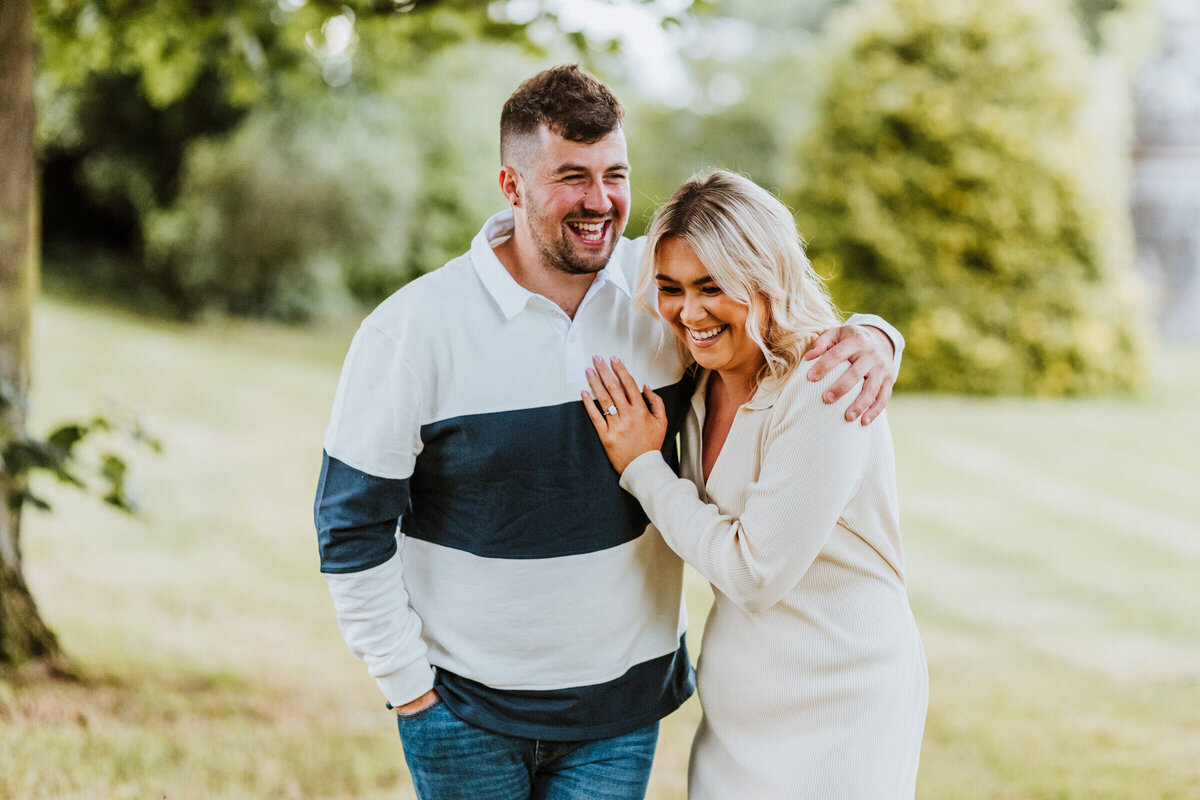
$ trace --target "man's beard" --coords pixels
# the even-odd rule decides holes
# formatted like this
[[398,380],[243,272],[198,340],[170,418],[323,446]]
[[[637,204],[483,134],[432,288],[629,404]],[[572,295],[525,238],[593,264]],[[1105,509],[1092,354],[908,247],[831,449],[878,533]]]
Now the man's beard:
[[609,236],[611,237],[608,249],[601,258],[586,260],[580,257],[565,231],[556,239],[543,239],[538,231],[538,227],[535,223],[529,226],[531,235],[539,256],[547,266],[565,274],[576,275],[594,274],[604,269],[613,254],[619,234],[616,228],[617,220],[606,216],[594,220],[606,219],[610,220]]

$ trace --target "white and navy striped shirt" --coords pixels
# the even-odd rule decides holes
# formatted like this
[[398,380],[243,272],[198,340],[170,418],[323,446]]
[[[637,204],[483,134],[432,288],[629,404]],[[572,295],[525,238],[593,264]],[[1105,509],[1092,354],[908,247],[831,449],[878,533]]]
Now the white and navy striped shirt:
[[451,711],[471,723],[506,734],[554,741],[620,736],[650,724],[678,707],[693,692],[694,680],[683,639],[682,564],[654,531],[637,501],[621,489],[579,397],[592,355],[620,356],[639,382],[647,383],[664,398],[672,425],[662,454],[676,467],[674,436],[685,419],[691,392],[690,378],[660,323],[635,309],[631,297],[644,241],[621,240],[572,319],[548,299],[519,287],[492,251],[513,232],[511,211],[490,218],[465,255],[401,288],[364,320],[349,350],[335,398],[315,507],[321,561],[345,639],[395,706],[410,701],[434,686]]

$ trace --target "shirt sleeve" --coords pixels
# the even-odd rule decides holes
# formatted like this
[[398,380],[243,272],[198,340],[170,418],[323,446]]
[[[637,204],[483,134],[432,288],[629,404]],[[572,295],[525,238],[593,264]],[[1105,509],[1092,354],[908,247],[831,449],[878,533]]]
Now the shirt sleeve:
[[715,505],[701,501],[695,484],[674,474],[657,451],[641,455],[627,466],[621,477],[621,486],[636,497],[669,546],[739,607],[751,612],[765,609],[780,601],[800,580],[819,554],[862,482],[870,453],[871,429],[842,420],[853,391],[830,408],[819,397],[845,369],[844,365],[816,383],[801,379],[788,385],[772,410],[778,413],[766,434],[758,478],[750,484],[744,512],[737,518],[724,513]]
[[875,327],[882,331],[892,342],[894,349],[894,367],[895,375],[899,374],[905,341],[903,337],[897,329],[880,317],[872,314],[856,314],[850,316],[846,324],[861,325]]
[[395,342],[367,321],[356,334],[344,364],[325,441],[323,461],[314,508],[322,572],[328,584],[343,637],[353,653],[364,661],[390,703],[397,706],[417,698],[433,686],[433,673],[421,635],[421,622],[411,607],[403,581],[402,556],[397,544],[397,528],[410,503],[409,482],[420,446],[421,387]]

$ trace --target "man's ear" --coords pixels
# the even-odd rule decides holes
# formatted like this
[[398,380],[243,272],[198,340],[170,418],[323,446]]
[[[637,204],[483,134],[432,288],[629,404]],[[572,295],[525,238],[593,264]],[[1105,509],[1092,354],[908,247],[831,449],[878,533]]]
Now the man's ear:
[[499,176],[500,189],[512,207],[520,207],[521,203],[521,197],[520,176],[516,169],[512,167],[504,166],[501,170]]

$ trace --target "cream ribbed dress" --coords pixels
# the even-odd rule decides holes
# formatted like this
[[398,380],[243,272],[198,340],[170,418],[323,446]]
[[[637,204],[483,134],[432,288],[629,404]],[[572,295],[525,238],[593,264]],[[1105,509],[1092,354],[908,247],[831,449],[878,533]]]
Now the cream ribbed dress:
[[699,381],[683,436],[682,479],[676,477],[658,452],[643,454],[625,469],[620,483],[638,499],[669,545],[713,583],[715,600],[706,624],[698,667],[698,689],[704,715],[696,735],[689,772],[689,800],[884,800],[913,797],[928,695],[925,655],[906,596],[892,443],[885,415],[867,427],[843,421],[855,390],[830,407],[819,396],[841,373],[841,368],[819,382],[809,382],[800,370],[778,393],[761,389],[739,410],[706,485],[701,474],[701,447],[707,374]]

